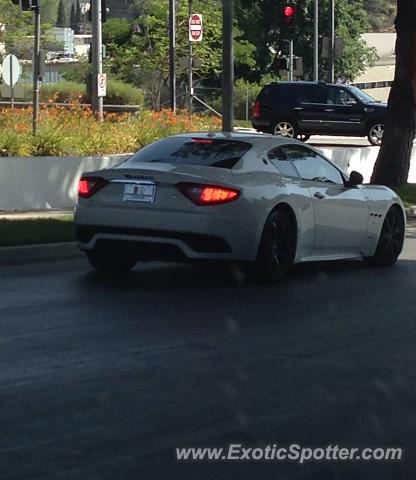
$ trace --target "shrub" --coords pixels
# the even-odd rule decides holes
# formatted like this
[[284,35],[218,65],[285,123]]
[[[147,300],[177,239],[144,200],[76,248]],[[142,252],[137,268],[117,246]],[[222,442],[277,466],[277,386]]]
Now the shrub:
[[169,111],[152,112],[144,110],[137,114],[121,114],[109,113],[105,114],[103,122],[98,122],[89,108],[83,108],[73,101],[67,108],[50,105],[42,108],[40,114],[39,132],[37,136],[31,135],[32,109],[8,109],[0,110],[0,156],[23,156],[36,155],[40,156],[83,155],[100,155],[133,152],[159,138],[181,132],[194,131],[221,130],[221,120],[211,116],[194,115],[191,123],[186,112],[180,110],[176,115]]
[[144,96],[142,90],[129,84],[119,81],[113,80],[109,80],[107,87],[107,95],[104,100],[104,103],[115,105],[119,104],[124,105],[143,105],[144,101]]

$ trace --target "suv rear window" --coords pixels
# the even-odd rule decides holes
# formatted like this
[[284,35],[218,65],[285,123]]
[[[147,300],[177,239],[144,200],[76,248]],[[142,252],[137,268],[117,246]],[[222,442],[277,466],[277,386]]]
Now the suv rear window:
[[164,163],[184,165],[195,165],[217,167],[230,169],[235,165],[252,146],[250,143],[236,140],[220,139],[214,139],[207,137],[197,137],[193,138],[185,137],[169,137],[157,141],[147,146],[140,150],[129,159],[126,163],[135,163],[139,162],[152,163]]

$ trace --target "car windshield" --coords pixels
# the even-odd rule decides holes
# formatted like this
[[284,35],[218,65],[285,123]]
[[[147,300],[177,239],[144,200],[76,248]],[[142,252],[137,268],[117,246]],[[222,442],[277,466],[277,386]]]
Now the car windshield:
[[377,100],[376,100],[365,92],[357,87],[349,87],[349,90],[360,100],[364,102],[377,102]]
[[252,146],[250,143],[242,141],[225,139],[215,139],[207,137],[171,137],[162,139],[140,150],[129,159],[127,163],[147,162],[158,163],[165,163],[185,165],[195,165],[225,168],[232,168]]

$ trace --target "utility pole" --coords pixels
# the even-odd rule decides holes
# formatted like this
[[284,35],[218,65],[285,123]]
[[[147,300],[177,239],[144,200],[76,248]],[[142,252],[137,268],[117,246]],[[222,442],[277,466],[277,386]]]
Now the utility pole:
[[175,63],[176,51],[176,19],[175,0],[169,0],[169,75],[170,97],[170,109],[174,112],[176,112],[176,67]]
[[330,47],[329,67],[328,78],[329,82],[334,83],[335,79],[335,0],[330,0],[329,22],[330,32],[330,41],[329,39]]
[[314,81],[317,82],[319,81],[319,0],[315,0],[314,7]]
[[234,64],[233,41],[233,0],[223,0],[223,53],[222,66],[223,70],[222,81],[222,130],[226,132],[233,132],[234,114]]
[[39,124],[40,82],[40,41],[41,31],[40,10],[39,1],[33,8],[34,15],[35,33],[34,43],[33,64],[33,112],[32,129],[33,135],[37,135],[38,131]]
[[294,60],[293,49],[293,39],[290,39],[289,42],[289,56],[288,75],[288,79],[289,81],[293,81]]
[[[188,50],[188,112],[190,119],[192,119],[193,107],[193,71],[192,73],[193,65],[193,58],[192,60],[193,51],[192,42],[189,37]],[[193,13],[193,4],[192,0],[189,0],[189,17],[188,21],[189,23]],[[188,31],[190,27],[188,24]]]
[[103,121],[103,98],[98,96],[98,77],[102,72],[102,23],[101,0],[91,0],[90,9],[91,7],[92,29],[92,46],[91,44],[92,52],[92,109],[99,121]]

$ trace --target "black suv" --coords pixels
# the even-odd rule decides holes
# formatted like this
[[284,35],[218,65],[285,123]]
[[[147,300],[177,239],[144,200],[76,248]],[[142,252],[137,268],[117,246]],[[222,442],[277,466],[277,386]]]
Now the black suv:
[[306,82],[298,81],[273,83],[263,87],[256,100],[253,113],[252,124],[255,129],[269,133],[306,140],[313,134],[355,136],[367,136],[372,145],[381,145],[387,108],[387,104],[378,102],[357,87],[340,84],[328,84],[324,82]]

